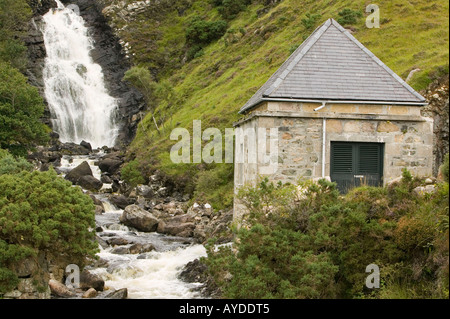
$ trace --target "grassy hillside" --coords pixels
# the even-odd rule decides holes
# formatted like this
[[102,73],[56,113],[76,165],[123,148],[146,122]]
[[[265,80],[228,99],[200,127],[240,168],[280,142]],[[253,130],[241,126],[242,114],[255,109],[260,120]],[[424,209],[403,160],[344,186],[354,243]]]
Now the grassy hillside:
[[[449,33],[448,14],[448,2],[443,0],[387,1],[378,1],[381,25],[379,29],[368,29],[365,25],[367,1],[348,1],[286,0],[282,1],[258,0],[180,0],[165,3],[138,15],[131,21],[125,22],[113,14],[109,16],[118,28],[126,27],[119,32],[122,39],[128,43],[134,65],[150,70],[154,81],[153,92],[149,99],[149,103],[159,127],[157,132],[152,116],[147,115],[139,126],[136,137],[129,148],[129,160],[134,160],[127,171],[138,170],[147,177],[154,168],[165,172],[187,191],[194,192],[199,199],[212,202],[217,209],[231,205],[232,183],[232,165],[174,164],[170,161],[168,150],[176,142],[169,139],[170,133],[174,127],[183,127],[192,131],[192,120],[202,120],[202,128],[215,127],[223,130],[239,118],[237,111],[286,59],[295,48],[319,25],[329,18],[344,18],[338,14],[347,8],[351,12],[360,12],[360,17],[343,25],[352,30],[353,35],[400,76],[405,80],[411,70],[419,68],[409,83],[417,90],[423,90],[434,78],[448,72]],[[212,24],[220,20],[226,21],[226,34],[197,44],[192,39],[192,29],[196,16]],[[240,5],[238,14],[230,14],[230,8]]]

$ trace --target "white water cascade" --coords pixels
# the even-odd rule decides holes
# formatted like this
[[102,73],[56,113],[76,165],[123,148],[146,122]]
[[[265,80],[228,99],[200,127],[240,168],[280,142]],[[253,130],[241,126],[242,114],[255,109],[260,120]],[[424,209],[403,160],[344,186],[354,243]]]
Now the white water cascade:
[[[100,293],[98,298],[102,298],[110,292],[117,289],[127,288],[129,299],[184,299],[203,298],[197,289],[202,283],[188,283],[181,280],[179,275],[187,263],[201,257],[206,256],[206,250],[204,246],[196,243],[188,238],[176,237],[153,232],[142,232],[122,224],[120,220],[123,210],[116,207],[108,200],[107,193],[100,193],[93,195],[101,201],[105,211],[101,214],[95,216],[97,229],[96,234],[104,244],[109,240],[116,238],[126,239],[127,244],[119,245],[109,244],[103,246],[99,244],[100,251],[97,255],[106,263],[100,266],[88,267],[90,272],[99,275],[105,282],[105,291]],[[100,178],[101,171],[95,164],[100,154],[70,156],[64,154],[59,169],[63,176],[85,160],[90,166],[94,177]],[[128,248],[134,244],[151,244],[155,248],[150,251],[137,254],[117,251],[117,248]]]
[[96,216],[97,225],[101,226],[105,231],[97,234],[105,239],[115,237],[123,238],[134,243],[151,244],[155,246],[155,250],[138,255],[129,253],[117,254],[113,247],[100,248],[99,257],[108,262],[107,266],[94,269],[90,271],[99,275],[105,280],[105,286],[109,289],[116,289],[127,288],[129,299],[183,299],[202,298],[199,292],[194,289],[202,285],[198,283],[187,283],[180,280],[178,276],[186,264],[195,259],[206,255],[206,248],[200,244],[185,244],[181,238],[163,235],[155,232],[149,233],[132,230],[119,222],[119,218],[123,211],[115,207],[104,199],[105,213]]
[[89,35],[88,30],[82,17],[69,8],[65,7],[60,1],[56,0],[58,8],[50,10],[43,18],[44,22],[42,31],[47,54],[43,75],[45,94],[52,117],[53,129],[59,134],[61,142],[72,142],[79,143],[83,140],[89,142],[93,148],[105,146],[114,146],[118,132],[118,128],[114,120],[117,103],[116,99],[109,95],[105,86],[101,65],[95,64],[89,52],[94,48],[93,41]]

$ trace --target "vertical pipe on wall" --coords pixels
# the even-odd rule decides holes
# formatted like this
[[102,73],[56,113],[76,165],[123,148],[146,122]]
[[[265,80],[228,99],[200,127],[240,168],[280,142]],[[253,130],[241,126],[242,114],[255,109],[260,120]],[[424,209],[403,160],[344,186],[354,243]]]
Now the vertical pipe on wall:
[[324,116],[323,120],[322,131],[323,129],[322,136],[322,178],[325,178],[325,169],[326,151],[326,119]]
[[[325,178],[325,172],[326,146],[326,119],[327,118],[323,117],[322,132],[322,178]],[[318,107],[313,110],[316,111],[317,111],[325,107],[326,105],[326,101],[323,101],[321,106]]]

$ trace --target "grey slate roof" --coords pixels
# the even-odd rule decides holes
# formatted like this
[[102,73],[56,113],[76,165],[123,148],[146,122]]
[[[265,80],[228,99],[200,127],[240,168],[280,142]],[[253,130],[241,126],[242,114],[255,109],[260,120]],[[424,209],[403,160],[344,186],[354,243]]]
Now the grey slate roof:
[[413,89],[338,23],[333,19],[329,19],[319,27],[304,41],[269,79],[238,112],[243,113],[265,100],[281,99],[325,100],[330,101],[334,100],[357,101],[401,102],[425,104],[425,98]]

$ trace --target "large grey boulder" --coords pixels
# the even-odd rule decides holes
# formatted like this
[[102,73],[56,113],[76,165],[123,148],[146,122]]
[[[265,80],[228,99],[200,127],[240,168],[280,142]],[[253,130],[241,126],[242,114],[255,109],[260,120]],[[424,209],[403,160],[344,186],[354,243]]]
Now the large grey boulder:
[[94,177],[89,175],[85,175],[85,176],[80,177],[76,183],[78,185],[87,190],[92,191],[98,191],[102,188],[103,184],[102,182]]
[[138,206],[133,204],[126,207],[125,208],[120,218],[120,222],[128,226],[134,227],[138,230],[146,232],[151,232],[156,231],[159,221],[153,214],[145,210]]
[[113,291],[105,296],[106,299],[127,299],[128,295],[128,291],[127,288],[124,288]]
[[98,166],[102,172],[106,172],[112,175],[114,175],[118,171],[120,167],[123,162],[122,160],[115,158],[105,158],[107,159],[103,159],[98,162]]
[[72,297],[76,295],[75,292],[72,291],[62,283],[53,279],[50,279],[48,283],[49,286],[52,294],[61,297]]
[[81,177],[86,176],[93,176],[92,170],[87,162],[88,161],[84,161],[76,167],[71,170],[70,172],[65,175],[65,179],[70,181],[74,184],[76,184]]
[[65,179],[71,181],[73,184],[78,185],[87,190],[96,191],[100,190],[103,185],[103,183],[99,180],[94,177],[91,169],[87,161],[83,161],[83,162],[66,174]]
[[105,284],[104,280],[99,276],[90,272],[87,270],[83,270],[80,275],[80,288],[82,289],[86,289],[93,288],[97,291],[103,291]]
[[122,195],[116,195],[114,194],[109,196],[109,201],[114,205],[120,209],[124,209],[131,204],[132,204],[132,201],[127,198],[126,196]]
[[172,217],[167,218],[161,221],[158,225],[157,232],[171,235],[175,236],[186,237],[192,237],[194,230],[196,226],[195,221],[193,217],[187,214],[182,214],[184,215],[179,215]]

